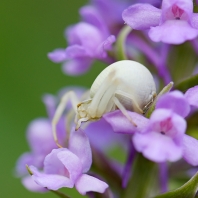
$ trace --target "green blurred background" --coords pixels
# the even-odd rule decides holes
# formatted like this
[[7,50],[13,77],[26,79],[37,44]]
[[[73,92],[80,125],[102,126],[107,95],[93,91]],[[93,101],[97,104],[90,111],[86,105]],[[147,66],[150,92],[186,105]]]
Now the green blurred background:
[[[59,64],[55,64],[48,60],[46,54],[56,48],[62,47],[66,47],[66,42],[63,35],[64,30],[67,26],[78,22],[80,18],[78,12],[79,8],[89,2],[85,0],[19,0],[15,1],[11,0],[1,0],[0,13],[0,92],[0,127],[1,141],[0,146],[1,150],[0,179],[0,197],[10,198],[17,197],[26,197],[30,198],[37,197],[46,197],[50,198],[56,196],[50,193],[44,194],[33,193],[26,190],[22,185],[19,179],[14,177],[14,169],[17,158],[24,152],[29,150],[25,135],[26,129],[30,121],[38,117],[46,117],[45,107],[41,101],[41,98],[44,93],[49,93],[56,94],[59,89],[68,85],[80,85],[89,87],[97,75],[104,67],[96,64],[87,74],[80,77],[70,77],[63,74]],[[74,189],[67,192],[74,198],[82,197]]]

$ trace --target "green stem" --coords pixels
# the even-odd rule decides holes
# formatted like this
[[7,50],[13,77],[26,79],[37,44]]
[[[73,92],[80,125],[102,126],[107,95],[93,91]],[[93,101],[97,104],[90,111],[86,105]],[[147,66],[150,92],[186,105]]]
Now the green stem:
[[152,190],[151,187],[153,183],[154,175],[154,173],[156,169],[156,165],[155,163],[150,161],[145,158],[140,154],[139,153],[132,169],[132,176],[125,190],[124,188],[122,194],[121,198],[142,198],[149,197],[150,191]]
[[120,32],[117,39],[116,46],[117,60],[127,60],[127,58],[125,50],[125,41],[128,35],[132,30],[131,27],[126,25],[126,26],[123,27]]

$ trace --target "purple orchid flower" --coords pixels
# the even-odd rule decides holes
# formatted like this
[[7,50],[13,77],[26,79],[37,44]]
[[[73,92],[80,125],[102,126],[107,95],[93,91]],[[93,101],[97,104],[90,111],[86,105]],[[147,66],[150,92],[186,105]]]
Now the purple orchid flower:
[[138,150],[136,151],[142,152],[145,157],[153,161],[158,162],[163,162],[167,160],[170,161],[177,161],[182,157],[183,153],[183,138],[186,128],[186,121],[180,116],[170,110],[164,109],[157,109],[152,114],[148,125],[142,133],[135,133],[133,139],[134,147]]
[[131,1],[129,0],[107,0],[109,1],[101,0],[91,0],[93,6],[98,10],[105,21],[107,25],[111,31],[112,32],[116,32],[120,31],[115,27],[118,26],[118,28],[120,24],[123,25],[122,16],[121,18],[122,11],[128,7],[131,3]]
[[48,54],[49,59],[56,63],[63,62],[63,71],[70,75],[78,75],[83,73],[87,71],[91,66],[91,64],[94,59],[98,59],[108,61],[107,51],[111,49],[112,45],[115,41],[115,36],[111,35],[110,34],[104,22],[97,11],[93,6],[86,6],[80,9],[80,14],[84,21],[77,24],[69,27],[66,31],[66,37],[68,41],[69,45],[66,49],[57,49],[52,52]]
[[[110,123],[115,130],[117,128],[116,132],[123,133],[133,134],[132,138],[134,146],[137,151],[142,152],[145,157],[155,162],[175,161],[180,159],[182,156],[190,165],[198,165],[198,158],[194,154],[194,150],[198,149],[198,141],[195,139],[185,134],[186,125],[186,121],[182,117],[175,113],[171,110],[161,108],[154,111],[150,119],[148,119],[136,113],[132,112],[128,112],[130,116],[139,127],[136,132],[136,130],[123,114],[119,111],[112,112],[104,115],[105,120]],[[121,118],[122,122],[117,122],[115,121]],[[192,142],[189,145],[188,142]]]
[[[45,158],[53,149],[58,148],[54,141],[52,133],[51,121],[54,115],[56,109],[57,103],[65,92],[72,90],[80,97],[85,90],[86,89],[78,87],[70,86],[72,87],[67,87],[60,90],[57,97],[50,94],[44,94],[43,101],[46,107],[48,114],[48,118],[39,118],[32,121],[28,127],[27,132],[27,138],[29,146],[31,151],[25,153],[20,156],[17,162],[16,167],[16,174],[18,177],[22,177],[22,182],[25,187],[31,191],[39,191],[43,192],[47,190],[38,185],[31,179],[29,175],[27,177],[27,170],[25,166],[26,164],[30,164],[40,169],[43,169],[43,163]],[[64,145],[66,137],[65,126],[63,117],[57,125],[57,135],[61,145]],[[71,104],[68,104],[66,109],[68,112],[71,108]]]
[[197,37],[198,33],[198,14],[193,13],[193,2],[190,0],[162,0],[162,9],[159,9],[149,4],[138,4],[131,6],[124,11],[122,16],[125,22],[134,29],[141,30],[149,29],[148,33],[151,40],[157,42],[161,41],[165,43],[174,44],[181,44],[187,40],[191,40]]
[[179,91],[176,90],[165,94],[161,97],[159,99],[157,102],[156,106],[157,110],[159,108],[164,108],[172,110],[173,112],[178,114],[179,115],[183,117],[185,117],[189,114],[190,110],[190,106],[188,101],[183,93]]
[[156,108],[164,108],[173,110],[176,113],[183,117],[185,117],[189,114],[191,109],[190,106],[194,106],[196,109],[198,106],[198,86],[194,86],[186,91],[184,95],[182,92],[176,90],[165,94],[161,97],[160,97],[158,101],[157,100]]
[[[36,192],[46,192],[46,189],[40,186],[33,181],[30,175],[27,175],[27,170],[25,165],[28,164],[32,164],[40,169],[44,168],[43,167],[43,162],[46,155],[54,148],[56,148],[56,144],[54,142],[52,134],[51,123],[50,121],[54,113],[55,109],[55,98],[51,95],[45,95],[44,100],[48,113],[49,119],[45,118],[39,118],[32,121],[28,127],[27,132],[27,139],[30,146],[31,151],[25,153],[21,155],[17,161],[16,166],[16,174],[17,176],[22,178],[21,181],[24,187],[31,191]],[[63,130],[59,130],[58,134],[59,138],[64,139],[65,133],[63,133]]]
[[[18,160],[17,163],[16,168],[16,172],[17,176],[22,177],[22,182],[24,186],[28,189],[32,191],[47,191],[39,186],[29,178],[31,176],[25,176],[27,175],[27,171],[25,165],[27,164],[31,164],[39,168],[39,169],[43,168],[43,161],[47,154],[51,152],[51,150],[57,147],[54,141],[52,134],[51,123],[48,119],[42,118],[38,119],[37,119],[30,123],[30,124],[27,131],[27,137],[31,150],[31,152],[27,152],[21,155]],[[65,133],[62,133],[64,131],[59,131],[60,133],[58,133],[59,137],[63,140],[64,140]]]
[[[131,3],[149,3],[157,7],[159,7],[161,4],[161,0],[122,0],[107,0],[109,1],[103,0],[91,0],[91,1],[93,5],[101,14],[101,15],[107,24],[107,25],[111,30],[111,31],[115,32],[116,24],[118,27],[120,23],[121,24],[123,25],[122,16],[121,18],[122,11],[128,7]],[[113,26],[115,27],[112,27]]]
[[30,165],[30,168],[33,173],[32,177],[35,182],[39,185],[47,188],[51,190],[57,190],[63,187],[72,188],[75,186],[79,193],[83,195],[90,191],[102,193],[108,188],[108,185],[104,182],[94,177],[85,174],[90,168],[92,161],[91,150],[88,138],[80,129],[78,132],[73,132],[70,138],[69,144],[69,148],[61,148],[52,150],[50,154],[46,156],[44,163],[44,172],[39,172],[36,167]]
[[189,104],[198,108],[198,86],[195,86],[191,88],[186,91],[185,95],[184,95],[187,100],[189,103]]
[[[194,150],[198,150],[198,140],[195,139],[185,134],[186,126],[186,122],[183,117],[187,116],[190,110],[190,102],[197,105],[198,86],[195,86],[187,91],[185,95],[178,91],[174,91],[166,94],[160,97],[156,105],[156,110],[152,114],[150,120],[140,115],[133,112],[128,112],[133,121],[139,126],[136,128],[118,111],[114,112],[104,115],[104,117],[111,125],[116,132],[123,133],[134,134],[132,138],[134,146],[137,151],[142,152],[144,156],[153,161],[158,162],[165,162],[166,160],[173,161],[177,161],[182,157],[190,164],[194,166],[198,165],[198,157],[194,155]],[[120,120],[118,123],[118,119]]]

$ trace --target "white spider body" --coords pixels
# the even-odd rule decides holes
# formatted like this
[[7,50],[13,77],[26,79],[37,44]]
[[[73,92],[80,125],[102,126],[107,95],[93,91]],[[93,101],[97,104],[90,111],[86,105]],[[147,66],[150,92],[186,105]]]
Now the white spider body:
[[[144,66],[137,62],[128,60],[123,61],[115,62],[103,70],[98,76],[93,83],[90,90],[90,99],[86,101],[79,104],[78,107],[79,118],[89,119],[97,119],[101,117],[104,113],[112,111],[119,107],[115,103],[115,98],[117,98],[119,102],[126,110],[134,111],[139,113],[143,113],[143,108],[155,97],[156,93],[156,89],[154,81],[152,76],[148,69]],[[102,92],[99,94],[97,93]]]
[[90,98],[80,103],[74,92],[69,92],[64,95],[56,111],[52,122],[54,138],[58,146],[61,147],[58,143],[56,132],[56,126],[60,118],[64,111],[66,103],[70,99],[76,114],[75,123],[76,121],[76,130],[81,126],[81,122],[98,119],[108,112],[112,111],[116,109],[120,109],[121,111],[134,126],[137,126],[128,114],[127,110],[128,110],[143,114],[147,110],[149,106],[153,101],[156,95],[156,90],[154,80],[151,74],[147,68],[139,63],[133,61],[127,60],[123,60],[112,64],[103,70],[94,81],[90,90]]

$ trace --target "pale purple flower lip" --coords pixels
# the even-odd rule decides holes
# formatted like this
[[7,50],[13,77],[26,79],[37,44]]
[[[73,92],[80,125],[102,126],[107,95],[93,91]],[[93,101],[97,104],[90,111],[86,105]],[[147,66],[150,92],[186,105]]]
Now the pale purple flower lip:
[[150,119],[150,121],[148,125],[145,129],[145,133],[135,133],[133,138],[133,142],[136,149],[140,152],[142,152],[145,157],[153,161],[158,162],[163,162],[167,160],[172,161],[176,161],[180,159],[182,157],[183,149],[182,140],[183,142],[183,136],[185,132],[186,127],[186,123],[184,119],[170,110],[164,109],[158,109],[153,112],[153,113]]
[[103,115],[104,119],[111,125],[114,131],[114,132],[118,133],[129,134],[133,134],[136,132],[140,132],[140,134],[147,125],[149,121],[148,119],[137,113],[128,111],[128,113],[132,119],[137,125],[137,127],[134,127],[124,115],[118,110]]
[[187,40],[191,40],[197,37],[198,33],[198,25],[197,21],[198,15],[193,13],[193,5],[192,1],[186,0],[162,0],[162,9],[155,8],[155,7],[149,4],[136,4],[128,8],[124,11],[122,15],[125,22],[134,29],[140,30],[149,29],[148,35],[153,41],[157,42],[161,41],[165,43],[174,44],[181,44]]
[[109,187],[106,183],[100,180],[89,175],[85,174],[90,168],[92,161],[91,150],[88,138],[80,129],[78,132],[72,132],[69,142],[69,148],[61,148],[52,150],[50,154],[46,156],[44,163],[44,171],[40,172],[36,167],[30,165],[30,168],[33,173],[32,177],[35,182],[42,187],[45,187],[51,190],[57,190],[62,187],[73,188],[75,184],[77,190],[83,195],[90,191],[94,191],[97,192],[102,193]]

